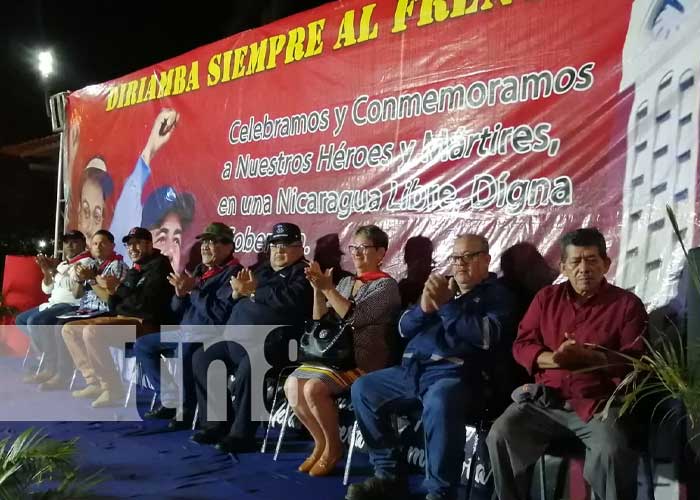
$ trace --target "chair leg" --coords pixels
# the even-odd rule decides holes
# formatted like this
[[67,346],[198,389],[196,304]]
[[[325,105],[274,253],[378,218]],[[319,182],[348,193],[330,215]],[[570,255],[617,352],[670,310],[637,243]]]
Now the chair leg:
[[124,404],[124,408],[127,408],[131,395],[132,390],[135,384],[138,370],[138,363],[134,363],[134,367],[131,374],[128,388]]
[[349,448],[346,461],[343,479],[343,485],[347,486],[349,478],[349,474],[354,450],[356,443],[356,435],[358,427],[358,423],[355,419],[352,428]]
[[261,451],[264,454],[266,451],[269,434],[274,418],[275,409],[277,401],[279,389],[279,384],[284,370],[282,370],[278,376],[277,382],[275,386],[273,400],[268,420],[268,424],[266,430],[264,439],[262,444]]
[[154,390],[154,392],[150,406],[150,411],[154,411],[152,410],[154,409],[157,397],[157,394]]
[[655,500],[655,469],[654,464],[653,457],[650,451],[642,453],[642,459],[643,463],[644,473],[646,477],[647,485],[647,496],[648,500]]
[[287,427],[288,421],[291,411],[291,405],[287,401],[287,406],[285,410],[284,420],[283,420],[280,431],[273,460],[277,461],[278,456],[285,433]]
[[78,368],[74,369],[73,373],[69,387],[69,391],[72,391],[74,386],[75,380],[76,380],[78,371],[77,369]]
[[540,459],[539,476],[540,474],[540,500],[547,500],[546,491],[545,463],[545,455],[543,454]]
[[470,499],[474,479],[476,471],[475,471],[477,451],[478,451],[480,431],[482,424],[478,424],[480,425],[476,428],[475,439],[471,456],[466,487],[466,499]]
[[25,355],[22,364],[23,369],[26,365],[29,355],[31,351],[31,342],[30,342],[25,353]]
[[45,358],[45,352],[42,352],[38,366],[36,370],[35,375],[38,375],[40,372],[44,362]]
[[197,403],[196,405],[194,414],[193,418],[192,429],[190,430],[194,431],[196,427],[199,413],[199,404]]

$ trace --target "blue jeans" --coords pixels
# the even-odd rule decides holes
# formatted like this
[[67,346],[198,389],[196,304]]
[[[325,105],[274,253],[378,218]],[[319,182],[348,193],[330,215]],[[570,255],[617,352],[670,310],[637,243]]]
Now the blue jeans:
[[36,352],[44,354],[43,370],[57,374],[66,379],[70,377],[74,367],[71,356],[68,352],[62,337],[60,325],[62,325],[67,321],[57,319],[58,316],[77,310],[79,307],[68,304],[57,304],[40,311],[38,307],[22,312],[16,316],[15,322],[24,333],[28,335]]
[[[161,381],[160,358],[161,354],[167,358],[175,356],[178,344],[174,343],[161,342],[160,333],[152,333],[141,337],[136,340],[134,349],[137,361],[140,365],[145,375],[147,376],[158,396],[162,396],[161,390],[162,386]],[[202,343],[182,343],[182,366],[183,396],[183,413],[194,413],[197,401],[192,365],[192,358],[195,351],[200,347]],[[173,381],[169,379],[169,386],[173,387]]]
[[462,368],[447,362],[432,363],[421,365],[413,361],[409,366],[397,366],[369,373],[356,381],[351,388],[352,400],[359,428],[369,449],[370,459],[377,477],[395,480],[399,475],[399,458],[400,444],[391,424],[391,415],[422,405],[422,420],[426,438],[427,470],[426,488],[434,497],[450,499],[456,498],[461,476],[465,445],[465,408],[469,400]]

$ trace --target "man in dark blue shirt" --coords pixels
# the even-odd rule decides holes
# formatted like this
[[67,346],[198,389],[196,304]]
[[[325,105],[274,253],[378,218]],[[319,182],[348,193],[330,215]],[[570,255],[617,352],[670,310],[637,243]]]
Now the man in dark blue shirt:
[[[308,264],[304,257],[301,230],[292,223],[280,223],[275,225],[269,239],[270,261],[257,268],[254,273],[245,268],[231,279],[233,308],[227,324],[235,326],[252,325],[289,325],[269,333],[265,348],[265,357],[272,366],[279,364],[274,360],[279,357],[286,359],[288,354],[287,340],[292,336],[298,337],[302,331],[305,320],[310,318],[313,301],[312,289],[303,271]],[[205,349],[200,349],[194,354],[193,363],[200,416],[201,430],[192,436],[193,441],[203,444],[216,444],[221,451],[234,452],[251,451],[254,447],[254,435],[257,424],[251,417],[251,367],[248,355],[242,345],[236,342],[218,342]],[[228,410],[228,422],[208,421],[207,402],[212,409],[223,406],[217,394],[207,392],[207,372],[210,364],[216,360],[224,361],[228,372],[235,377],[231,395],[232,405]],[[270,343],[272,337],[278,338],[278,342]]]
[[168,278],[175,291],[171,304],[175,319],[181,326],[179,331],[182,342],[182,380],[183,384],[182,419],[173,419],[176,415],[175,404],[178,398],[174,393],[176,388],[172,380],[168,380],[167,391],[161,393],[160,360],[161,355],[171,356],[176,352],[178,343],[162,342],[160,333],[154,333],[140,337],[135,344],[135,352],[138,361],[164,406],[160,404],[153,410],[145,413],[144,418],[171,418],[170,429],[190,428],[195,413],[196,397],[192,364],[192,356],[204,339],[220,333],[227,321],[233,307],[230,280],[243,268],[234,256],[233,232],[229,226],[220,222],[212,222],[197,237],[201,242],[202,263],[196,267],[193,274],[172,272]]
[[402,498],[406,496],[406,481],[399,473],[399,444],[390,422],[390,415],[416,404],[422,404],[422,420],[426,436],[428,500],[456,499],[464,458],[466,409],[477,400],[482,379],[481,372],[491,353],[498,351],[503,343],[512,343],[515,326],[513,298],[510,293],[489,271],[490,256],[488,241],[480,235],[466,234],[456,239],[450,259],[454,275],[450,280],[435,273],[428,278],[418,304],[405,312],[401,318],[399,328],[401,336],[409,340],[400,365],[371,373],[360,378],[352,387],[352,399],[359,427],[369,449],[375,475],[364,482],[350,486],[346,498],[352,500]]

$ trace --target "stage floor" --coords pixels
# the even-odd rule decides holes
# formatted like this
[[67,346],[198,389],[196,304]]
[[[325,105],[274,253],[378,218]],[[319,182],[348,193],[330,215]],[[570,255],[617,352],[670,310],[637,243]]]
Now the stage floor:
[[[95,499],[173,499],[192,500],[199,499],[272,500],[342,500],[346,490],[342,483],[342,463],[332,477],[316,478],[297,472],[296,468],[311,450],[311,442],[286,438],[277,462],[273,461],[274,441],[265,455],[258,452],[235,455],[222,454],[212,447],[198,445],[189,441],[190,431],[170,432],[163,421],[119,421],[125,416],[122,410],[92,410],[85,400],[75,400],[65,391],[42,393],[33,385],[21,384],[21,360],[0,357],[0,438],[15,436],[28,427],[42,427],[51,438],[63,440],[79,437],[79,464],[85,475],[103,469],[106,480],[95,488]],[[86,415],[86,406],[95,416],[93,421],[10,421],[21,415],[31,415],[32,408],[61,408],[62,415],[73,412],[81,418]],[[356,453],[353,458],[350,482],[362,481],[370,471],[366,454]],[[421,476],[412,476],[413,491],[419,489]],[[420,493],[413,498],[425,498]],[[259,433],[262,442],[263,429]],[[36,420],[38,415],[28,419]]]

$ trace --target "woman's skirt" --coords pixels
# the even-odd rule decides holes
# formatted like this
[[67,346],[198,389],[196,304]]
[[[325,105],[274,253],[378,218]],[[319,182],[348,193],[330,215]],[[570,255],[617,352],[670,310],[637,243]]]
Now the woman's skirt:
[[294,371],[291,376],[304,380],[308,380],[315,379],[323,381],[331,389],[331,394],[336,395],[346,391],[352,384],[356,380],[365,373],[361,370],[357,368],[344,371],[338,371],[323,365],[317,364],[305,363]]

